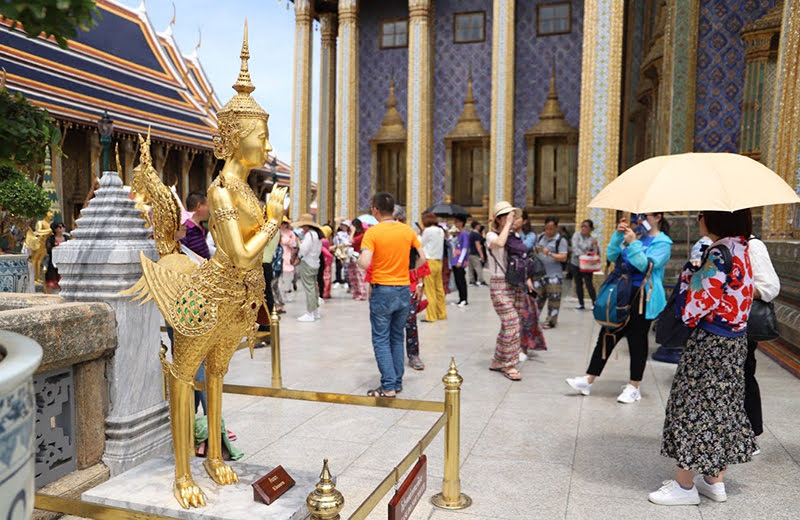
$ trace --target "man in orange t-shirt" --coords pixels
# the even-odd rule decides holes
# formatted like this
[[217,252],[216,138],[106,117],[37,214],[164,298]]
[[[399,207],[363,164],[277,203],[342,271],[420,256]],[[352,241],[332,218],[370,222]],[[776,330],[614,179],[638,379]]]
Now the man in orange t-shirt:
[[365,270],[371,267],[370,317],[373,347],[381,378],[381,386],[368,392],[369,396],[394,398],[401,389],[404,370],[404,329],[409,310],[409,262],[411,247],[416,248],[419,255],[417,267],[426,261],[419,240],[412,228],[393,219],[394,199],[390,193],[377,193],[372,199],[372,213],[380,223],[369,228],[362,241],[358,265]]

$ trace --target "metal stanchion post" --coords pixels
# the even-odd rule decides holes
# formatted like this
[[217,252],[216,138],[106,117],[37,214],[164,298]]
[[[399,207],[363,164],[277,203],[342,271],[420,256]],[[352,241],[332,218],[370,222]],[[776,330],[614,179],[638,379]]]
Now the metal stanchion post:
[[340,520],[339,514],[343,507],[345,502],[342,493],[337,490],[328,467],[328,459],[324,459],[323,469],[320,475],[320,480],[316,485],[316,489],[309,494],[306,501],[311,520]]
[[432,503],[439,508],[454,510],[468,508],[472,503],[472,499],[468,496],[461,493],[459,470],[460,459],[459,455],[460,439],[460,388],[463,381],[456,368],[454,358],[452,358],[449,370],[442,379],[445,387],[445,412],[447,416],[447,422],[445,427],[444,474],[442,492],[432,496]]
[[280,318],[274,307],[270,317],[270,339],[271,353],[272,375],[272,388],[282,388],[281,356],[280,347]]

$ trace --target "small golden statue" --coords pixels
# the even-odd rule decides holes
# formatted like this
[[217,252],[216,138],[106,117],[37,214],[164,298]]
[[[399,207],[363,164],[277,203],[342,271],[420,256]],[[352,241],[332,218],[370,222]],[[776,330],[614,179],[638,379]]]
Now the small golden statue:
[[54,216],[53,211],[48,211],[44,219],[37,221],[34,230],[28,229],[24,243],[30,253],[29,260],[34,266],[35,283],[42,283],[42,263],[47,252],[46,243],[48,237],[53,234],[51,226],[51,222]]
[[190,470],[190,456],[192,452],[193,382],[198,366],[205,360],[209,436],[207,457],[204,462],[207,473],[219,486],[238,482],[237,474],[222,460],[221,433],[222,382],[231,358],[244,336],[252,343],[256,340],[257,316],[264,303],[265,282],[261,265],[263,249],[278,231],[284,212],[285,188],[273,189],[264,210],[246,182],[250,170],[264,165],[272,148],[268,140],[267,114],[250,95],[254,88],[248,70],[249,49],[245,23],[239,78],[233,87],[237,93],[218,113],[220,135],[215,138],[215,156],[226,161],[224,167],[208,190],[209,226],[218,250],[211,259],[198,266],[186,256],[180,254],[173,236],[180,222],[179,206],[170,191],[160,180],[143,145],[142,164],[134,173],[133,189],[145,194],[153,210],[154,235],[161,258],[157,264],[141,255],[143,277],[130,289],[123,293],[147,301],[154,300],[168,324],[174,328],[173,362],[169,362],[162,356],[162,363],[169,376],[169,403],[175,462],[174,496],[185,509],[205,505],[205,495],[193,479]]

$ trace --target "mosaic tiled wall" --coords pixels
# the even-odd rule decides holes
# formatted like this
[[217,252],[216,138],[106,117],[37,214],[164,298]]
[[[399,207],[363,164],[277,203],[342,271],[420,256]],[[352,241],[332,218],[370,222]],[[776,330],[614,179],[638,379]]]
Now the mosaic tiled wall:
[[[485,128],[490,130],[491,90],[492,0],[442,0],[435,3],[434,45],[435,49],[434,80],[434,145],[433,168],[433,203],[444,202],[446,152],[443,139],[455,126],[462,111],[470,66],[473,74],[473,87],[477,111]],[[459,44],[453,44],[454,12],[484,11],[486,15],[485,27],[486,39],[482,42]]]
[[516,5],[515,85],[514,176],[514,202],[518,205],[524,204],[525,198],[527,171],[527,158],[523,134],[535,125],[546,100],[552,66],[552,56],[556,56],[556,84],[562,109],[569,124],[579,128],[579,123],[583,22],[583,0],[571,0],[572,31],[567,35],[536,36],[537,4],[552,3],[552,0],[536,0],[532,1],[518,1]]
[[359,99],[359,209],[367,209],[371,195],[370,162],[370,150],[369,141],[379,129],[385,113],[385,104],[389,94],[390,75],[394,77],[398,110],[407,129],[407,110],[408,92],[407,88],[408,68],[408,48],[379,49],[379,24],[381,20],[408,17],[408,0],[383,0],[379,2],[360,2],[359,11],[359,64],[360,68]]
[[774,0],[701,0],[698,33],[697,81],[695,127],[695,151],[710,152],[738,152],[739,146],[745,69],[744,48],[740,33],[743,26],[759,18],[774,5]]
[[[490,129],[491,77],[492,0],[436,0],[434,4],[434,114],[433,203],[444,201],[445,137],[453,128],[462,110],[468,73],[471,66],[478,113],[486,129]],[[552,0],[517,1],[515,63],[516,71],[515,100],[514,197],[516,203],[524,203],[527,169],[523,133],[538,123],[538,115],[544,105],[549,84],[552,57],[555,53],[557,64],[557,85],[563,110],[569,123],[577,128],[579,120],[583,1],[572,0],[572,30],[570,34],[536,37],[536,5]],[[370,185],[370,160],[369,139],[377,132],[384,114],[390,71],[394,71],[398,109],[407,124],[407,49],[378,49],[379,20],[407,17],[407,1],[387,0],[379,2],[361,2],[359,19],[360,41],[360,196],[361,206],[368,204]],[[482,43],[453,44],[453,13],[472,11],[486,11],[486,38]]]

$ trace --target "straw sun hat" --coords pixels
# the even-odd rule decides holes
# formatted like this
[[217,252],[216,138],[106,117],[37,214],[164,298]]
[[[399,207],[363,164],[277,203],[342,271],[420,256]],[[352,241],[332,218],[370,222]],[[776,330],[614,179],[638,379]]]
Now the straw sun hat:
[[493,210],[493,219],[497,218],[508,213],[514,212],[516,217],[522,212],[519,208],[512,206],[509,202],[505,201],[501,201],[496,203]]
[[292,222],[292,227],[299,228],[297,227],[308,226],[313,227],[321,230],[320,226],[313,219],[312,214],[301,214],[298,221]]

